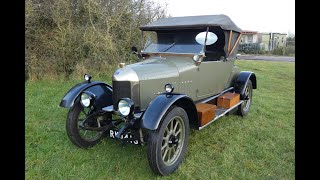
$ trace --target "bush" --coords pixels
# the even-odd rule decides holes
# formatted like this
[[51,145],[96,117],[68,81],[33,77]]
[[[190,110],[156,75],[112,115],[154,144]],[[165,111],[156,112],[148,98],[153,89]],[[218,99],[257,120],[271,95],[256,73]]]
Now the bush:
[[283,53],[287,56],[294,56],[295,54],[295,46],[287,46],[285,49],[285,53]]
[[277,48],[273,49],[271,53],[274,55],[284,55],[284,48],[282,47]]
[[101,67],[113,67],[120,62],[129,62],[136,61],[136,56],[132,56],[130,49],[133,45],[140,47],[141,43],[141,33],[139,29],[140,25],[145,24],[162,17],[166,17],[166,8],[156,4],[151,0],[116,0],[112,1],[106,0],[53,0],[44,1],[42,0],[26,0],[25,9],[25,49],[26,53],[25,58],[25,64],[26,79],[40,79],[47,76],[54,78],[63,76],[68,78],[79,70],[83,71],[102,70]]
[[271,53],[274,55],[278,55],[291,56],[295,54],[295,46],[288,46],[286,47],[281,47],[273,49]]
[[248,48],[246,49],[237,51],[240,53],[251,54],[266,54],[266,51],[259,49],[254,49],[250,48],[252,49]]

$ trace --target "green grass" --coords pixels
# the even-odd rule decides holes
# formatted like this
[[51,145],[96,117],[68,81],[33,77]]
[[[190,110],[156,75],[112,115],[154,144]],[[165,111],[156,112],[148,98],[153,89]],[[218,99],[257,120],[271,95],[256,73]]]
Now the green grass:
[[[201,131],[191,130],[187,152],[184,160],[177,171],[169,176],[163,177],[154,175],[149,167],[146,154],[147,150],[146,146],[136,146],[128,144],[121,146],[121,142],[111,139],[103,139],[101,143],[87,150],[78,148],[69,141],[66,134],[65,125],[67,109],[59,107],[60,100],[68,89],[72,87],[79,80],[59,81],[46,80],[25,83],[26,90],[25,103],[26,115],[25,124],[26,156],[25,167],[26,179],[155,179],[291,179],[295,178],[295,115],[294,106],[295,91],[294,87],[295,79],[295,63],[279,62],[251,61],[240,60],[236,62],[241,70],[255,71],[257,78],[257,89],[253,91],[253,103],[249,114],[244,118],[234,115],[224,116]],[[110,78],[105,80],[110,83]]]

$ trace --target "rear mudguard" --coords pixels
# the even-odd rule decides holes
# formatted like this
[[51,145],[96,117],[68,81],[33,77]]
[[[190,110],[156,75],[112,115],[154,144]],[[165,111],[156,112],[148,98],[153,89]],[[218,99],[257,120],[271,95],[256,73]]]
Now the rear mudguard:
[[107,106],[112,105],[112,87],[109,85],[105,83],[96,81],[91,81],[93,82],[83,82],[76,85],[69,90],[65,95],[61,101],[60,104],[61,107],[69,108],[73,106],[76,100],[83,91],[89,91],[96,95],[95,101],[94,102],[94,106],[99,109],[103,109],[102,108]]
[[243,95],[244,91],[249,79],[251,80],[252,84],[252,88],[255,89],[257,88],[256,76],[255,76],[254,72],[246,71],[241,71],[238,76],[235,82],[234,89],[235,87],[235,92],[241,94],[239,95]]
[[159,127],[160,122],[165,115],[168,110],[172,105],[176,105],[183,108],[187,113],[188,114],[189,122],[192,128],[197,128],[198,126],[198,120],[197,111],[194,103],[193,100],[186,95],[184,94],[161,94],[155,98],[149,105],[143,115],[140,122],[141,122],[141,127],[150,130],[155,130]]

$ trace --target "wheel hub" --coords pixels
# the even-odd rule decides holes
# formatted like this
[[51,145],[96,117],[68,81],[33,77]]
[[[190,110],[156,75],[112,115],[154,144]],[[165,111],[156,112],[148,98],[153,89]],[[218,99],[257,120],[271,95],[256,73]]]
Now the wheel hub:
[[177,145],[179,141],[179,140],[176,136],[172,135],[169,137],[168,143],[169,147],[177,146]]

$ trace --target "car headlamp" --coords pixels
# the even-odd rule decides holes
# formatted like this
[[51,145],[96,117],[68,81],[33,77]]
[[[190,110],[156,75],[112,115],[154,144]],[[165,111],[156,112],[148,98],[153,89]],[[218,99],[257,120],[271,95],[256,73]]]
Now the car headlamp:
[[164,88],[167,93],[172,93],[174,89],[175,88],[171,85],[173,84],[166,84]]
[[95,95],[92,93],[88,91],[84,91],[81,95],[80,98],[80,102],[83,107],[88,107],[92,105],[95,98]]
[[133,113],[134,109],[134,104],[132,100],[128,98],[123,98],[119,100],[118,103],[118,110],[121,115],[121,116],[125,117],[132,113]]

